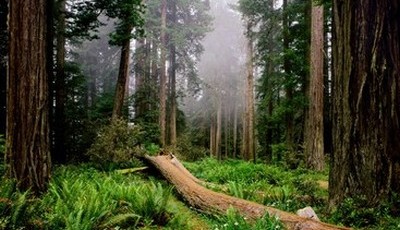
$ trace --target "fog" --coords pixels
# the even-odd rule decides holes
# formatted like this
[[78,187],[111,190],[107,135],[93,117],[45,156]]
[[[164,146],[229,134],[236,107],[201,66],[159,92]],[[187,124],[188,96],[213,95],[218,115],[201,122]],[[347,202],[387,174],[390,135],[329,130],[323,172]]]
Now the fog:
[[240,13],[233,9],[238,0],[225,0],[223,1],[212,1],[210,13],[213,18],[212,31],[207,34],[203,42],[204,52],[198,65],[199,77],[202,83],[202,89],[196,97],[186,97],[183,110],[187,116],[193,120],[200,117],[206,117],[215,115],[219,102],[225,109],[226,113],[231,113],[228,111],[243,105],[244,97],[245,62],[246,57],[244,29]]

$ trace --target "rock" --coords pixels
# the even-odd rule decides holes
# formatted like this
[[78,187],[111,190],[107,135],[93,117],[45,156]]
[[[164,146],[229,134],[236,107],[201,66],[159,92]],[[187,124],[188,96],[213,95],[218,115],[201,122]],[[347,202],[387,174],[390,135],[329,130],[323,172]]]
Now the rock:
[[317,221],[321,221],[320,220],[315,212],[312,208],[308,206],[309,207],[302,208],[304,209],[300,209],[295,213],[298,215],[302,217],[309,218]]

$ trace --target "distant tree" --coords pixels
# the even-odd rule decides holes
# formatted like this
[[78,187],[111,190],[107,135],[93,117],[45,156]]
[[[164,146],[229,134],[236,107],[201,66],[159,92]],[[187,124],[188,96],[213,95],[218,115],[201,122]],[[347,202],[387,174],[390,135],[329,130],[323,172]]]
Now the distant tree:
[[27,189],[31,188],[36,194],[45,190],[50,177],[51,164],[50,157],[49,128],[49,115],[48,80],[46,64],[48,59],[47,54],[47,4],[47,0],[11,0],[9,4],[9,23],[10,49],[8,65],[9,69],[8,84],[7,111],[7,127],[6,162],[8,169],[8,175],[18,181],[18,186],[23,189]]
[[143,6],[141,0],[117,0],[117,1],[108,3],[106,10],[106,15],[112,18],[118,18],[119,21],[116,27],[115,33],[111,34],[111,43],[117,45],[121,46],[121,53],[120,64],[116,88],[112,118],[114,120],[118,119],[122,113],[122,109],[125,99],[129,73],[130,43],[132,37],[142,36],[144,32],[142,27],[144,23],[143,14]]
[[252,23],[249,18],[246,23],[247,25],[247,32],[246,30],[248,40],[246,49],[247,53],[246,68],[247,69],[246,74],[246,85],[245,89],[246,93],[246,100],[245,113],[243,125],[243,137],[244,135],[243,144],[243,158],[248,161],[252,160],[256,161],[255,149],[254,115],[254,59],[252,27]]
[[400,114],[400,48],[400,21],[395,19],[399,17],[400,7],[398,1],[387,0],[377,1],[370,0],[364,1],[345,1],[333,0],[334,26],[333,31],[333,151],[329,183],[330,205],[338,205],[345,197],[358,196],[364,196],[371,206],[387,200],[391,194],[400,192],[400,124],[399,120]]
[[160,138],[160,142],[162,146],[166,146],[167,131],[166,127],[167,99],[167,94],[166,87],[167,81],[166,62],[167,36],[166,32],[167,20],[167,0],[162,0],[161,11],[161,29],[160,34],[161,46],[160,44],[161,50],[161,54],[160,77],[160,85],[159,96],[160,104],[159,119],[160,133],[161,131]]
[[[258,32],[253,34],[255,46],[254,51],[254,65],[260,75],[259,83],[256,89],[256,94],[258,99],[257,116],[257,140],[261,143],[259,155],[269,160],[275,159],[279,161],[286,157],[285,161],[296,167],[297,160],[296,154],[300,150],[304,133],[304,117],[308,70],[308,46],[309,42],[308,13],[307,9],[309,1],[302,0],[284,1],[279,9],[275,1],[261,1],[241,0],[239,8],[243,16],[253,18],[253,30]],[[272,144],[283,144],[282,151],[277,151],[274,158],[272,151]]]
[[323,116],[324,108],[323,104],[324,98],[323,88],[324,84],[324,63],[323,65],[324,57],[323,53],[324,49],[324,18],[323,13],[324,5],[318,5],[312,0],[312,12],[310,58],[310,79],[308,95],[309,101],[305,127],[304,143],[305,147],[306,163],[307,167],[316,170],[324,170],[324,121]]
[[66,0],[57,1],[57,10],[56,15],[57,19],[56,36],[56,46],[55,89],[55,107],[54,122],[55,144],[54,148],[53,161],[61,163],[65,163],[66,159],[66,149],[65,145],[66,137],[66,116],[65,112],[66,98],[66,88],[65,65],[66,49],[65,47],[66,43],[66,39],[65,35],[66,31]]

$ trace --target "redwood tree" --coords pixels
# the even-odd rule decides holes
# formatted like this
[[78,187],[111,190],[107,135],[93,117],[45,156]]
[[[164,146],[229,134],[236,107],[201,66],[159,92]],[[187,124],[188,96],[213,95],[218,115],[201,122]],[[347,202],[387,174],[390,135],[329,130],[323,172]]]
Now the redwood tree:
[[160,141],[162,146],[166,145],[166,104],[167,95],[166,86],[167,81],[166,66],[166,46],[167,42],[166,37],[166,31],[167,9],[167,2],[168,1],[164,0],[162,1],[161,12],[161,33],[160,37],[161,41],[161,54],[160,87],[159,95],[160,103],[159,121],[160,129]]
[[20,188],[25,189],[31,188],[36,192],[44,191],[49,180],[51,163],[50,159],[49,142],[49,121],[48,78],[46,66],[47,57],[46,53],[47,49],[47,18],[46,10],[47,0],[11,0],[9,4],[9,52],[7,88],[8,92],[7,101],[7,136],[6,161],[9,176],[16,179]]
[[311,40],[310,53],[310,83],[308,93],[309,103],[305,128],[305,144],[306,164],[308,168],[319,170],[323,170],[324,166],[324,129],[323,108],[324,110],[323,101],[323,93],[324,77],[323,73],[324,65],[324,58],[323,54],[324,44],[324,26],[323,7],[322,5],[318,5],[312,0]]
[[377,1],[373,0],[351,1],[334,0],[333,11],[334,15],[333,44],[333,139],[334,148],[331,163],[330,184],[329,188],[331,205],[337,204],[346,197],[356,195],[365,197],[373,204],[388,198],[391,191],[399,193],[400,171],[400,77],[400,37],[399,22],[400,5],[398,1],[386,0]]

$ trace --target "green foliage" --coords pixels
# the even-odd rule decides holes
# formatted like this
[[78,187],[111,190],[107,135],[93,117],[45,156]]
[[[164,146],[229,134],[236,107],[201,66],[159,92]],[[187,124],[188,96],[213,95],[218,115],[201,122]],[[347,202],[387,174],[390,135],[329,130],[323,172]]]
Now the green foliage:
[[[289,161],[288,164],[294,167],[300,163],[292,159],[284,158],[287,156],[292,156],[292,152],[286,155],[280,154],[277,156],[272,155],[272,145],[282,143],[286,141],[286,133],[288,121],[293,122],[293,139],[291,142],[295,143],[295,151],[299,150],[302,143],[304,116],[304,109],[307,105],[306,94],[305,96],[307,81],[309,64],[308,53],[308,47],[310,40],[309,15],[307,10],[311,1],[297,0],[288,2],[287,6],[276,7],[276,3],[272,0],[259,1],[245,0],[239,0],[239,8],[244,18],[252,23],[253,29],[258,32],[248,32],[247,36],[255,41],[255,63],[260,70],[261,76],[258,81],[256,94],[258,99],[257,114],[257,133],[260,146],[258,156],[262,157],[268,160]],[[284,90],[286,95],[281,95]]]
[[171,187],[165,187],[160,183],[145,181],[134,175],[121,175],[117,173],[105,173],[84,165],[77,167],[70,166],[58,168],[50,184],[48,193],[44,196],[41,208],[44,211],[43,218],[48,229],[87,229],[136,228],[148,226],[168,226],[178,224],[182,226],[186,226],[183,222],[178,220],[176,212],[170,208]]
[[[378,205],[370,205],[368,200],[363,197],[355,197],[351,198],[346,198],[336,209],[332,214],[330,219],[334,222],[341,223],[346,226],[349,226],[357,228],[376,229],[397,229],[400,225],[400,221],[393,218],[396,214],[391,214],[391,209],[395,207],[394,202],[387,203],[383,203]],[[389,228],[386,226],[391,226],[394,228]]]
[[33,229],[40,228],[41,222],[37,220],[37,214],[38,200],[31,197],[30,191],[20,192],[17,188],[15,181],[3,178],[0,187],[0,229],[22,229],[26,228]]
[[[189,170],[196,176],[211,182],[228,187],[222,190],[226,190],[230,195],[255,201],[256,202],[290,211],[295,211],[306,206],[312,206],[317,205],[322,206],[326,204],[327,192],[318,186],[316,180],[327,180],[327,175],[322,174],[300,169],[289,171],[285,168],[272,165],[256,164],[238,160],[229,160],[221,162],[211,158],[207,158],[199,162],[193,163],[186,163]],[[221,186],[213,186],[211,189],[221,190]]]
[[183,133],[183,134],[179,136],[177,142],[176,151],[175,151],[179,158],[184,160],[187,161],[195,161],[203,158],[207,156],[209,151],[205,148],[194,143],[189,133]]
[[218,221],[222,224],[218,224],[214,229],[229,230],[269,230],[284,229],[282,224],[278,218],[272,217],[269,216],[267,212],[261,219],[257,219],[255,223],[250,223],[246,218],[242,216],[235,210],[231,208],[227,210],[226,216],[220,217]]
[[122,120],[115,120],[109,125],[104,127],[98,134],[95,141],[87,153],[91,160],[94,162],[104,166],[108,165],[110,163],[118,163],[116,164],[126,163],[134,159],[135,154],[140,154],[141,150],[139,145],[143,143],[143,133],[140,126],[134,125],[129,125],[126,121]]

